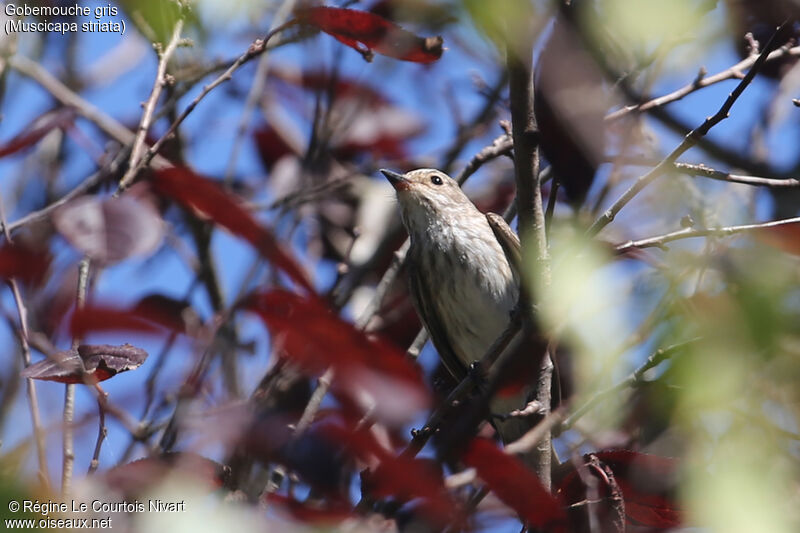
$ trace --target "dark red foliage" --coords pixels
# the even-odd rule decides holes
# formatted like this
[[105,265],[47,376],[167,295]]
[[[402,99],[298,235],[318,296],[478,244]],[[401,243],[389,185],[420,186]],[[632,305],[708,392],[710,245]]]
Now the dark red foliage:
[[45,251],[34,250],[22,245],[5,243],[0,249],[0,278],[8,279],[15,278],[27,283],[36,284],[44,279],[45,275],[49,269],[51,258],[50,254]]
[[661,529],[679,527],[682,523],[682,513],[675,499],[674,489],[679,462],[675,459],[624,450],[611,451],[597,452],[596,456],[611,468],[623,493],[627,517],[630,523]]
[[299,22],[313,26],[360,52],[367,60],[371,59],[373,51],[393,58],[420,63],[430,63],[440,58],[443,51],[443,41],[441,36],[422,38],[379,16],[368,12],[330,7],[311,7],[298,10],[296,14]]
[[200,326],[200,319],[195,311],[187,302],[177,300],[162,294],[151,294],[145,296],[138,301],[132,309],[135,314],[144,317],[150,321],[177,332],[184,332],[190,335]]
[[256,144],[257,150],[266,169],[271,170],[273,166],[278,160],[287,155],[296,153],[291,146],[284,140],[284,138],[269,125],[265,125],[253,133]]
[[317,374],[332,366],[336,372],[336,388],[339,393],[353,395],[356,400],[360,391],[367,391],[376,403],[377,416],[383,415],[393,420],[404,417],[426,406],[429,400],[419,369],[407,361],[403,352],[390,344],[370,337],[333,313],[317,299],[304,298],[286,291],[277,290],[252,295],[245,304],[248,309],[257,313],[279,340],[279,345],[288,357],[308,372]]
[[191,481],[207,488],[209,492],[218,489],[227,483],[230,472],[229,468],[195,453],[187,452],[164,453],[159,456],[145,458],[121,465],[108,470],[103,477],[106,484],[115,491],[121,492],[131,499],[141,495],[162,483],[165,479],[176,475],[191,479]]
[[353,424],[334,422],[325,425],[322,431],[326,438],[343,446],[350,456],[368,464],[377,464],[362,476],[362,490],[374,498],[395,498],[402,501],[418,498],[422,500],[421,510],[431,520],[443,525],[459,519],[455,516],[455,506],[444,487],[441,472],[431,468],[430,462],[421,459],[398,455],[380,445],[372,433],[367,428],[358,428]]
[[338,502],[326,500],[323,505],[312,505],[308,503],[299,501],[290,496],[286,496],[274,493],[270,493],[265,497],[268,503],[276,504],[290,513],[293,518],[300,521],[312,524],[326,524],[337,523],[349,518],[355,517],[351,505],[347,502]]
[[[626,521],[629,526],[639,526],[655,531],[678,527],[682,526],[682,513],[675,499],[675,479],[678,467],[677,460],[625,450],[615,450],[598,452],[584,457],[585,465],[589,467],[589,472],[596,480],[600,497],[607,497],[613,487],[617,486],[622,492]],[[558,493],[568,505],[583,501],[586,497],[585,485],[578,472],[573,466],[558,483]],[[613,475],[613,480],[602,470],[607,467]]]
[[277,69],[273,71],[275,77],[294,86],[314,92],[330,92],[337,98],[357,98],[359,102],[367,106],[377,106],[389,103],[389,99],[376,89],[358,80],[342,76],[332,76],[327,72],[316,70],[304,71],[298,75],[293,71]]
[[[800,6],[793,0],[726,0],[726,4],[728,16],[732,30],[730,34],[739,55],[744,59],[750,55],[749,42],[743,37],[747,32],[752,33],[753,37],[761,46],[765,45],[775,31],[785,20],[793,18],[795,22],[788,37],[793,37],[796,41],[800,36]],[[760,69],[759,74],[775,79],[781,79],[798,62],[797,57],[786,56],[778,60],[768,62]]]
[[21,377],[65,383],[83,383],[85,378],[91,381],[100,382],[110,378],[119,373],[135,369],[142,365],[148,356],[147,352],[128,343],[121,346],[103,345],[79,345],[76,351],[59,351],[51,357],[25,368],[20,373]]
[[5,143],[0,145],[0,157],[4,157],[8,155],[13,154],[35,144],[51,131],[57,128],[65,128],[72,124],[75,117],[75,111],[71,108],[61,108],[54,111],[48,112],[38,117],[21,132]]
[[419,132],[402,132],[401,135],[395,135],[389,131],[384,131],[379,136],[367,141],[354,139],[345,141],[333,149],[334,154],[337,159],[344,160],[352,160],[363,154],[370,154],[374,157],[388,159],[402,159],[406,158],[407,154],[405,146],[405,142],[408,138],[417,134]]
[[756,239],[767,244],[775,247],[785,252],[800,256],[800,223],[792,223],[778,226],[761,228],[755,230],[754,235]]
[[270,231],[260,225],[256,219],[249,212],[243,208],[238,198],[226,192],[217,184],[196,174],[187,168],[171,167],[156,172],[153,178],[154,189],[160,194],[171,199],[184,207],[210,219],[234,234],[247,240],[269,261],[286,274],[299,285],[313,294],[314,290],[303,269],[287,250],[280,244]]
[[462,456],[464,463],[475,468],[479,476],[498,497],[502,501],[516,512],[526,522],[530,525],[549,532],[566,532],[566,515],[560,500],[546,490],[535,475],[526,468],[523,463],[516,458],[501,451],[491,441],[481,438],[474,438]]
[[[537,64],[534,100],[534,110],[540,134],[540,146],[571,203],[581,205],[592,183],[603,154],[605,122],[604,117],[607,108],[602,75],[585,49],[570,22],[559,16],[541,53]],[[580,93],[581,104],[577,105],[574,97]]]
[[103,332],[118,331],[144,333],[159,333],[164,325],[158,322],[157,317],[150,316],[147,312],[138,311],[134,309],[128,309],[97,305],[91,305],[84,308],[74,310],[69,325],[69,333],[74,336],[83,337],[91,332]]

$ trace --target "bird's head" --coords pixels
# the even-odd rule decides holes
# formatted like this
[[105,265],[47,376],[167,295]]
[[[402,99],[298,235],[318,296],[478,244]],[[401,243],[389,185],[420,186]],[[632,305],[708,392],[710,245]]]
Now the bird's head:
[[401,174],[385,169],[380,170],[395,189],[398,201],[407,227],[412,230],[419,226],[428,227],[436,220],[443,221],[466,211],[476,210],[474,206],[461,189],[456,181],[443,172],[433,169],[425,169],[414,170]]

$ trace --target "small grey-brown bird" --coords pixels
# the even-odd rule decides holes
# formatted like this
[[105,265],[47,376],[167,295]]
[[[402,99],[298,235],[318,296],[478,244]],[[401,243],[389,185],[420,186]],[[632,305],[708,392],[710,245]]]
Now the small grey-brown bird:
[[[491,345],[507,327],[520,294],[520,244],[517,236],[499,214],[481,213],[452,178],[435,169],[417,169],[402,175],[385,169],[381,171],[395,189],[403,221],[411,241],[407,263],[412,301],[440,356],[442,363],[456,379],[463,379],[470,364],[481,359]],[[531,425],[520,417],[494,423],[504,443],[512,442],[524,434]],[[494,414],[506,414],[515,409],[524,409],[529,388],[515,397],[492,400],[490,407]]]

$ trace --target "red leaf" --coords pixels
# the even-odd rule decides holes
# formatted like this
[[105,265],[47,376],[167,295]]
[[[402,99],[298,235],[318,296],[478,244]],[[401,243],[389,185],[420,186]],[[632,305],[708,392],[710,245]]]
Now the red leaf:
[[528,524],[539,529],[547,528],[551,531],[565,531],[567,517],[560,501],[543,487],[536,476],[527,469],[518,459],[499,450],[491,441],[480,438],[474,438],[461,458],[466,464],[475,468],[478,474],[504,503],[513,509]]
[[258,152],[264,165],[267,170],[271,170],[274,164],[283,157],[295,153],[294,149],[286,142],[281,134],[276,131],[270,125],[266,125],[253,133]]
[[81,309],[75,309],[70,320],[69,331],[73,336],[82,337],[91,332],[120,331],[146,333],[156,333],[160,331],[159,323],[145,313],[130,309],[123,309],[101,306],[88,306]]
[[[622,492],[627,524],[635,526],[642,526],[656,530],[663,530],[680,527],[683,520],[683,514],[674,497],[678,464],[676,459],[668,458],[625,450],[614,450],[597,452],[583,457],[587,464],[591,462],[591,456],[595,457],[612,471],[617,485]],[[573,466],[558,484],[558,495],[567,500],[566,504],[573,504],[585,498],[585,490],[577,472]]]
[[331,502],[326,500],[324,507],[313,506],[297,500],[290,496],[286,496],[273,493],[268,493],[265,498],[269,502],[278,504],[289,512],[293,518],[303,522],[315,524],[325,524],[338,523],[354,516],[354,512],[349,504],[345,502]]
[[389,99],[374,88],[355,79],[339,76],[332,76],[326,71],[304,71],[299,76],[295,73],[285,70],[275,71],[275,75],[286,82],[299,86],[307,90],[318,92],[323,91],[331,91],[336,98],[357,98],[364,106],[375,107],[389,103]]
[[675,477],[678,469],[678,461],[674,459],[624,450],[596,452],[596,456],[611,468],[624,497],[626,513],[629,523],[660,529],[668,529],[682,526],[683,514],[674,498]]
[[145,318],[150,321],[161,325],[177,332],[185,332],[191,336],[201,325],[200,318],[188,302],[176,300],[165,295],[159,294],[150,294],[141,298],[132,309],[134,313]]
[[331,366],[335,369],[337,391],[352,397],[356,403],[364,404],[364,393],[375,402],[376,415],[391,423],[404,420],[429,404],[428,394],[418,368],[406,360],[404,353],[388,343],[373,339],[333,313],[318,300],[307,299],[286,291],[277,290],[250,296],[246,307],[259,314],[274,335],[280,335],[280,346],[290,357],[308,372],[319,373]]
[[108,379],[119,373],[135,369],[142,365],[148,355],[146,351],[129,344],[120,346],[104,345],[79,345],[76,351],[59,351],[49,358],[32,365],[22,370],[20,376],[26,378],[67,383],[84,383],[84,375],[98,382]]
[[65,128],[73,122],[75,115],[73,108],[61,108],[54,111],[48,112],[40,116],[27,126],[25,131],[20,133],[5,143],[0,146],[0,157],[12,154],[24,149],[34,144],[40,140],[52,130],[58,128]]
[[162,220],[157,211],[150,205],[127,196],[120,198],[99,198],[95,196],[85,196],[73,200],[58,209],[53,216],[54,225],[67,241],[95,261],[106,265],[120,261],[134,255],[146,255],[155,251],[162,239],[164,229]]
[[800,223],[790,223],[777,226],[761,228],[755,230],[754,235],[758,240],[764,243],[777,248],[785,252],[795,255],[800,255]]
[[312,7],[297,11],[298,21],[315,27],[360,52],[367,60],[371,59],[373,50],[383,55],[403,60],[422,63],[429,63],[441,58],[443,41],[440,36],[425,38],[420,37],[381,17],[371,13],[347,9],[327,7]]
[[345,159],[350,159],[362,153],[370,153],[377,157],[396,159],[401,159],[406,156],[405,141],[421,133],[424,129],[422,121],[407,110],[387,105],[377,109],[366,108],[357,101],[341,100],[338,105],[343,106],[350,104],[351,110],[346,114],[352,117],[351,121],[341,137],[332,143],[332,149],[338,158]]
[[343,445],[349,454],[363,462],[377,465],[364,475],[363,488],[370,496],[380,498],[393,497],[405,501],[417,498],[423,499],[421,508],[429,518],[443,524],[458,519],[454,515],[456,507],[443,485],[441,472],[437,472],[432,469],[429,462],[418,458],[410,458],[404,455],[396,455],[379,444],[374,435],[366,428],[356,428],[353,424],[339,423],[327,423],[317,430],[331,441]]
[[50,264],[50,255],[44,251],[35,251],[22,245],[5,243],[0,249],[0,278],[17,278],[25,282],[34,284],[42,280],[45,276]]
[[284,272],[299,285],[313,294],[314,290],[304,271],[292,256],[280,244],[270,232],[259,224],[251,214],[243,208],[239,199],[223,190],[215,183],[196,174],[187,168],[171,167],[156,172],[153,178],[155,190],[160,194],[170,198],[184,207],[198,212],[251,243],[269,261]]
[[604,150],[605,112],[608,106],[603,86],[604,76],[578,36],[577,31],[566,17],[558,16],[537,62],[534,102],[534,111],[540,132],[540,145],[545,156],[563,187],[570,202],[580,206],[591,186],[598,166],[602,160]]
[[104,480],[109,487],[126,495],[128,499],[132,500],[150,490],[161,483],[166,477],[177,475],[189,478],[196,486],[207,487],[210,492],[222,486],[227,480],[230,475],[230,468],[195,453],[187,452],[170,452],[158,456],[141,459],[112,468],[105,473]]

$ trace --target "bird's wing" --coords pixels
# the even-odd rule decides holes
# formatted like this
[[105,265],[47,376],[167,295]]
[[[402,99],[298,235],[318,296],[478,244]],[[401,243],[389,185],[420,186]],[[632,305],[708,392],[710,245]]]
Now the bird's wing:
[[501,216],[491,212],[486,214],[487,220],[497,240],[501,246],[511,267],[516,279],[520,281],[522,259],[521,261],[521,249],[519,237],[513,231]]
[[456,354],[450,343],[447,332],[440,317],[436,304],[433,298],[435,289],[431,288],[424,276],[421,276],[418,268],[409,268],[409,278],[412,300],[423,323],[429,334],[446,369],[458,380],[462,379],[466,374],[466,366]]

